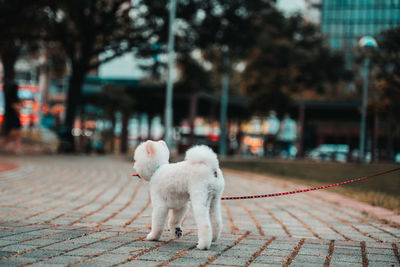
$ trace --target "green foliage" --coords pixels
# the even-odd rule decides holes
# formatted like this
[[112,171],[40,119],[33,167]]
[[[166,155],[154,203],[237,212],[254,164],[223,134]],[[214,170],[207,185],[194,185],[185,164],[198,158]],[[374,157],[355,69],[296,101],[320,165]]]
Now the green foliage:
[[276,10],[271,9],[268,13],[255,20],[255,26],[260,32],[246,61],[247,66],[243,74],[242,90],[250,99],[250,107],[254,112],[265,113],[272,109],[283,111],[289,107],[291,96],[309,90],[316,92],[324,92],[327,84],[335,83],[341,80],[344,74],[344,61],[342,55],[333,53],[325,44],[323,38],[315,26],[306,22],[299,15],[288,18]]
[[383,118],[382,123],[385,125],[386,145],[387,154],[390,159],[400,147],[400,104],[400,27],[396,27],[385,31],[383,31],[379,39],[378,49],[374,50],[372,60],[376,71],[375,76],[374,96],[370,98],[370,107],[373,110]]
[[210,91],[212,87],[210,73],[196,60],[188,54],[181,54],[177,59],[177,65],[180,72],[180,76],[179,87],[182,87],[187,92]]
[[374,64],[377,68],[376,79],[376,87],[378,95],[378,99],[375,103],[375,108],[381,113],[386,115],[390,113],[397,117],[396,119],[400,121],[400,107],[398,103],[400,103],[400,26],[392,29],[382,32],[379,44],[379,48],[375,51],[373,59]]
[[39,40],[43,35],[46,24],[48,22],[45,11],[46,2],[42,0],[38,1],[15,0],[15,1],[0,0],[0,33],[1,37],[0,42],[0,55],[3,65],[4,72],[3,77],[3,81],[6,87],[11,83],[14,83],[15,74],[14,67],[15,63],[21,52],[21,48],[23,47],[28,51],[37,48]]
[[[79,70],[85,72],[96,67],[101,64],[132,50],[134,48],[145,44],[149,34],[148,29],[142,22],[144,12],[140,8],[142,1],[135,1],[135,6],[131,6],[131,1],[125,0],[89,0],[85,1],[75,0],[56,0],[52,5],[49,13],[52,23],[48,30],[49,38],[61,43],[72,63],[73,73],[75,66],[79,66]],[[99,57],[95,60],[94,61],[94,57]]]
[[[175,48],[178,55],[178,60],[185,58],[195,49],[201,50],[202,60],[207,60],[211,67],[211,70],[206,70],[202,67],[201,73],[210,72],[213,87],[219,88],[220,74],[222,71],[222,56],[221,49],[225,46],[229,48],[229,53],[230,61],[234,64],[245,56],[252,45],[257,35],[257,31],[253,24],[253,20],[262,13],[271,8],[271,0],[259,0],[245,1],[247,0],[215,1],[183,0],[177,2],[177,8],[175,28],[176,37]],[[161,46],[158,50],[144,50],[140,51],[140,56],[147,57],[152,56],[157,53],[161,53],[166,52],[166,47],[168,32],[168,0],[161,1],[150,1],[146,3],[148,10],[146,20],[151,24],[155,34],[152,42]],[[184,65],[188,68],[197,68],[186,64],[196,64],[201,67],[199,64],[192,60],[190,62],[186,60]],[[189,79],[196,79],[196,75],[192,75]],[[155,64],[162,65],[159,61]],[[206,84],[201,87],[208,87]],[[184,62],[180,62],[180,67]],[[162,67],[158,70],[163,71]]]

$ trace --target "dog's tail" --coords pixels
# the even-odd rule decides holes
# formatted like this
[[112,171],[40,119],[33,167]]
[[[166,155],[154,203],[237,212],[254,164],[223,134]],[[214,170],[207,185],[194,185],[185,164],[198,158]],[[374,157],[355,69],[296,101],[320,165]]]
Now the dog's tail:
[[205,145],[199,145],[191,148],[186,152],[185,159],[187,161],[195,163],[203,163],[207,165],[214,170],[218,169],[219,167],[217,156],[213,151],[212,149]]

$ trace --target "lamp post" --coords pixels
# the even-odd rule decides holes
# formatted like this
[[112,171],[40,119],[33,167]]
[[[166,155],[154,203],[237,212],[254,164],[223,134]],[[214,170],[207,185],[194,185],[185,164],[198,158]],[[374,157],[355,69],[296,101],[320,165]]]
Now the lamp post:
[[[363,74],[362,72],[363,80],[362,105],[362,110],[360,126],[359,152],[359,159],[361,162],[365,160],[365,150],[366,128],[367,107],[368,95],[368,85],[369,79],[370,63],[370,59],[367,55],[363,64]],[[377,44],[376,40],[370,36],[363,36],[359,41],[359,46],[367,48],[376,48]]]
[[165,118],[165,141],[169,147],[172,145],[172,141],[173,111],[172,105],[173,97],[173,75],[174,53],[174,31],[173,27],[175,18],[176,8],[176,0],[170,0],[169,19],[168,47],[168,75],[166,91]]
[[227,152],[227,137],[226,139],[227,131],[226,126],[227,118],[229,87],[229,47],[225,45],[222,47],[223,59],[223,67],[222,82],[221,99],[220,122],[220,129],[219,152],[220,156],[226,156]]

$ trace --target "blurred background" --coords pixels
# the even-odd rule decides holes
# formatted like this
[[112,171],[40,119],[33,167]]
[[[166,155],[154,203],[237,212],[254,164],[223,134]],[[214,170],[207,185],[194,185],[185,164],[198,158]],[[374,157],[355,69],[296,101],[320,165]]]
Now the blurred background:
[[[178,155],[194,144],[207,144],[222,156],[238,158],[308,159],[313,161],[356,162],[400,162],[400,0],[232,0],[228,1],[174,0],[143,1],[139,0],[60,0],[54,1],[0,0],[0,55],[1,59],[0,116],[4,141],[0,150],[9,153],[13,150],[12,139],[22,138],[22,144],[15,152],[111,154],[132,154],[137,143],[149,139],[166,139],[174,155]],[[21,127],[10,136],[8,124],[17,111]],[[15,109],[16,95],[21,107]]]

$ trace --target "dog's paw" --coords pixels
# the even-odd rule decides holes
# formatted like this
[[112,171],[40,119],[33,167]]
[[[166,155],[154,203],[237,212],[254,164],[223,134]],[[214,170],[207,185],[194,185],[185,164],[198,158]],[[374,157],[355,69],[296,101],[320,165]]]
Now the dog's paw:
[[197,246],[198,249],[203,250],[208,250],[210,247],[210,245],[204,244],[199,243]]
[[178,228],[175,228],[175,234],[176,238],[181,238],[183,234],[182,229],[180,227],[176,227]]
[[158,237],[154,235],[150,232],[147,236],[146,239],[148,241],[157,241],[159,238]]
[[204,240],[200,239],[198,242],[197,248],[201,250],[208,250],[210,248],[211,244],[211,240]]

